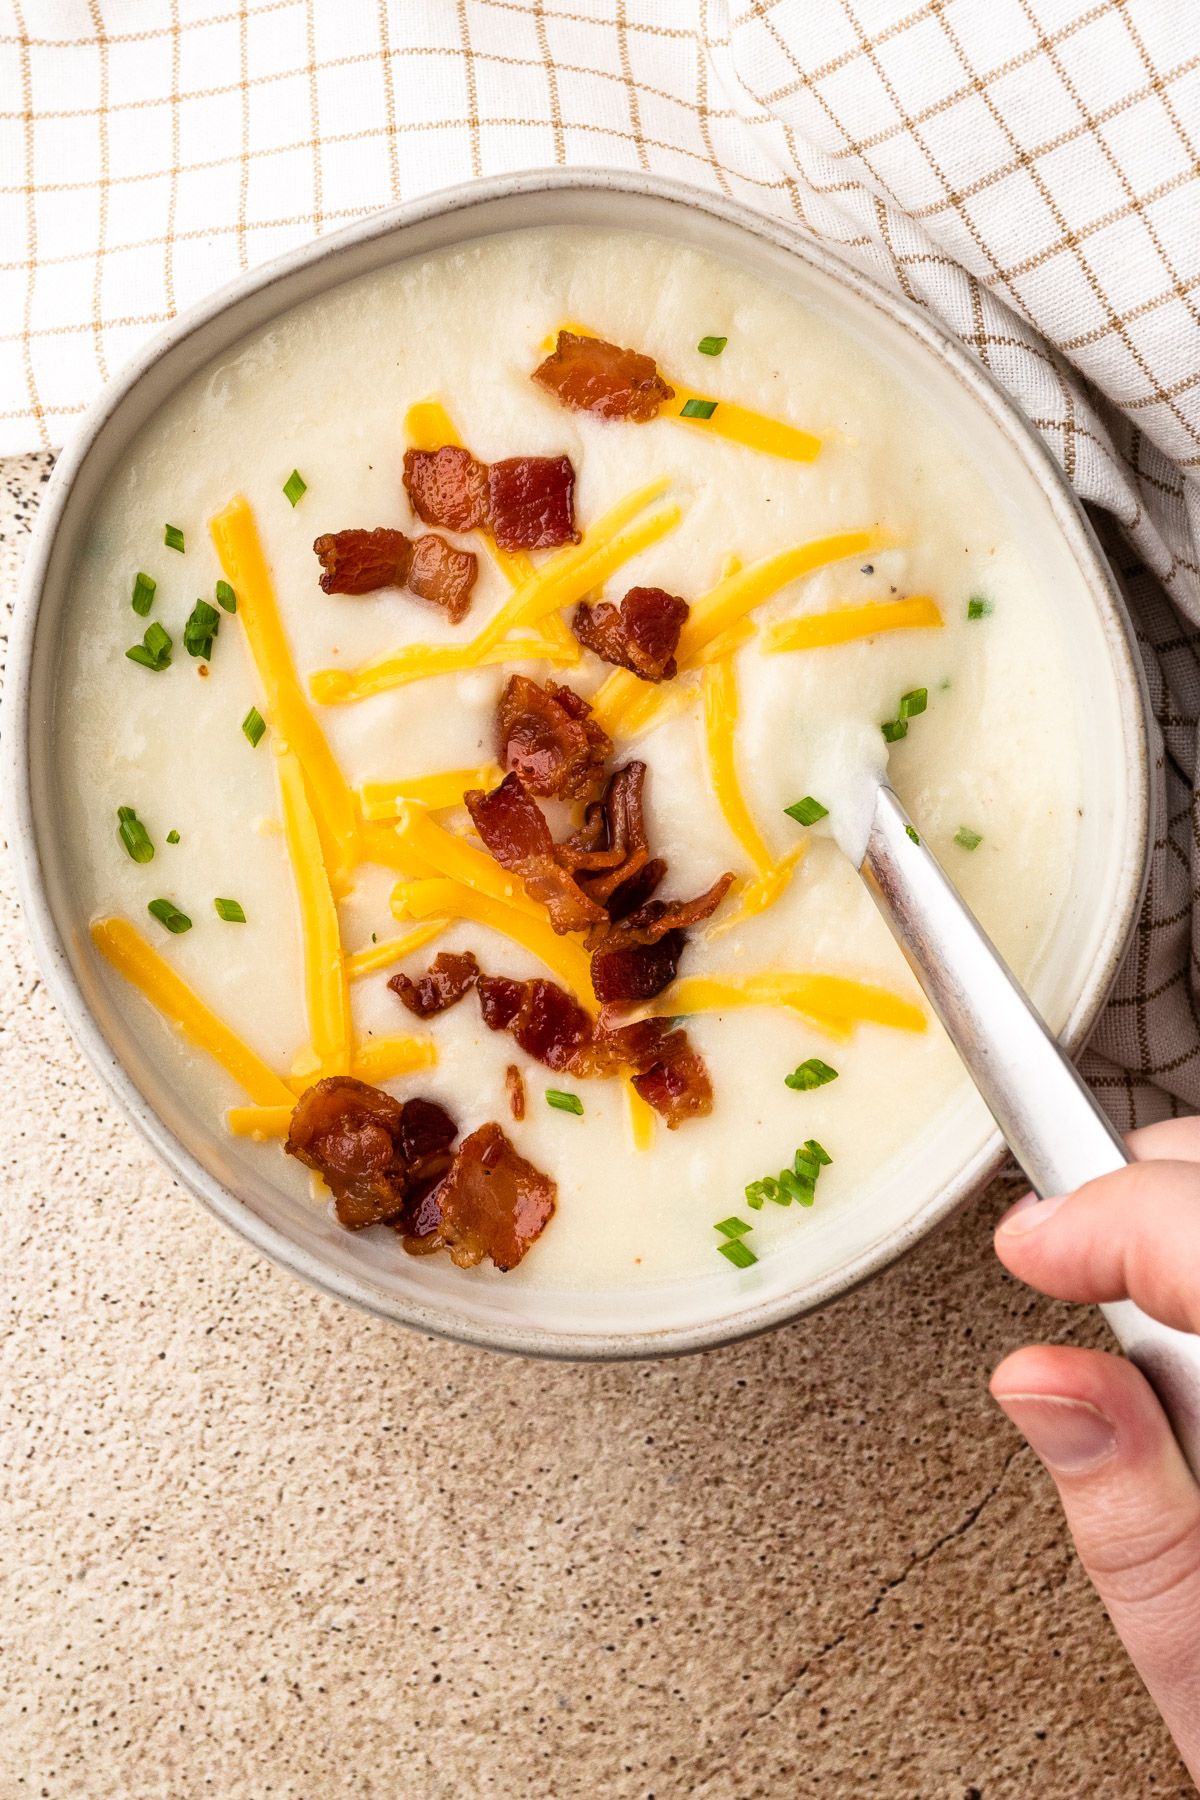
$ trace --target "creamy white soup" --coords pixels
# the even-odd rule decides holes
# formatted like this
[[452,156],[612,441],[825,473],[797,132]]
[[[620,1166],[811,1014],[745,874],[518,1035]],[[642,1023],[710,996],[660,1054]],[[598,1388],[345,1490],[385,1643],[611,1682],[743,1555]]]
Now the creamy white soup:
[[[553,1196],[552,1213],[505,1274],[488,1257],[456,1278],[564,1288],[670,1283],[768,1257],[821,1212],[859,1204],[961,1097],[967,1081],[842,847],[861,841],[864,798],[881,768],[1018,975],[1031,980],[1053,934],[1075,857],[1080,778],[1067,666],[1040,583],[964,444],[855,339],[748,272],[649,236],[555,229],[495,236],[354,281],[285,315],[196,376],[148,425],[100,505],[75,576],[60,688],[59,777],[76,882],[125,1015],[201,1116],[245,1136],[269,1179],[321,1207],[331,1191],[285,1149],[288,1110],[315,1081],[346,1077],[445,1109],[462,1142],[492,1124]],[[509,765],[497,710],[514,677],[569,687],[610,742],[581,797],[534,796],[557,846],[580,832],[615,770],[640,762],[647,854],[666,870],[641,903],[689,901],[733,877],[715,910],[687,927],[665,987],[611,1003],[602,1020],[677,1019],[709,1097],[670,1129],[643,1066],[550,1066],[486,1019],[479,988],[422,1017],[388,985],[400,973],[418,984],[437,956],[472,954],[487,981],[554,982],[597,1025],[589,971],[611,928],[594,869],[575,869],[591,923],[556,935],[536,880],[502,865],[461,793],[493,794]],[[459,529],[417,518],[405,484],[405,452],[457,442],[489,468],[515,458],[570,459],[574,543],[496,554],[497,522]],[[378,529],[472,553],[478,563],[462,617],[394,582],[356,595],[323,591],[315,539]],[[645,423],[578,409],[532,378],[565,330],[649,358],[673,394]],[[637,588],[686,602],[673,675],[650,681],[579,642],[577,606],[619,603]],[[414,1233],[404,1240],[387,1221],[367,1226],[398,1260]]]

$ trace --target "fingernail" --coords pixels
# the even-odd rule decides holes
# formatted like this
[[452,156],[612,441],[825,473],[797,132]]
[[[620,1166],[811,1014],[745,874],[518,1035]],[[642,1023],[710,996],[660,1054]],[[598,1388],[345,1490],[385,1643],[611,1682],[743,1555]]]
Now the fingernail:
[[997,1227],[998,1231],[1007,1235],[1019,1235],[1033,1230],[1043,1224],[1057,1212],[1070,1196],[1063,1194],[1039,1201],[1035,1195],[1031,1194],[1026,1196],[1005,1214]]
[[1093,1405],[1079,1400],[1040,1394],[997,1395],[998,1404],[1026,1438],[1033,1450],[1050,1470],[1068,1473],[1080,1473],[1099,1466],[1115,1453],[1117,1446],[1116,1432],[1110,1421]]

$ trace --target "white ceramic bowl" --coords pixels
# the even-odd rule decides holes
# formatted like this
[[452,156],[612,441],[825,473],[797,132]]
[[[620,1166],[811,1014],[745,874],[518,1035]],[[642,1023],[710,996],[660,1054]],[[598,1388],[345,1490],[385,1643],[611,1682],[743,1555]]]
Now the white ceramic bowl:
[[941,1121],[923,1153],[861,1204],[832,1212],[745,1275],[722,1267],[711,1276],[641,1293],[551,1293],[496,1281],[466,1280],[442,1258],[410,1260],[387,1233],[353,1234],[268,1182],[261,1157],[194,1114],[124,1021],[67,880],[52,770],[56,663],[71,570],[90,515],[115,466],[159,405],[201,367],[282,312],[346,280],[398,260],[494,233],[556,223],[648,231],[737,262],[825,313],[899,373],[966,443],[1004,506],[1028,556],[1039,568],[1075,661],[1086,785],[1078,866],[1057,939],[1037,979],[1041,1008],[1071,1049],[1082,1044],[1110,986],[1138,911],[1148,859],[1150,816],[1144,698],[1132,634],[1106,564],[1075,497],[1032,427],[974,359],[927,316],[891,296],[797,231],[724,199],[649,176],[583,170],[538,172],[471,184],[381,213],[252,272],[176,322],[103,391],[58,463],[30,550],[10,656],[7,719],[10,835],[26,919],[48,987],[81,1047],[123,1111],[179,1179],[216,1214],[277,1262],[328,1292],[410,1326],[493,1348],[567,1358],[638,1357],[692,1351],[769,1328],[833,1299],[900,1256],[990,1176],[1002,1156],[1002,1142],[973,1095]]

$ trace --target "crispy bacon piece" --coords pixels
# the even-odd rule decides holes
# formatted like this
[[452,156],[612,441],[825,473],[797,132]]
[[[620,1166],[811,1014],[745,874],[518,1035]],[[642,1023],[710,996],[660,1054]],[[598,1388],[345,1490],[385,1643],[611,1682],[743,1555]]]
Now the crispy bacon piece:
[[413,510],[423,522],[449,530],[463,532],[478,528],[487,529],[490,522],[487,465],[478,461],[464,447],[445,445],[434,451],[411,449],[405,452],[403,481]]
[[507,1029],[524,1052],[555,1071],[574,1071],[593,1036],[590,1017],[565,989],[543,978],[520,982],[480,975],[478,987],[484,1023],[492,1030]]
[[576,873],[580,885],[593,900],[606,903],[614,892],[642,869],[649,856],[642,806],[642,794],[646,772],[646,764],[635,760],[613,772],[602,800],[588,807],[583,828],[556,848],[559,861]]
[[469,609],[471,592],[478,576],[478,560],[473,552],[457,548],[436,534],[425,534],[415,541],[407,582],[408,590],[417,597],[433,602],[447,610],[451,623],[458,624]]
[[556,1184],[519,1155],[498,1124],[489,1121],[464,1140],[443,1180],[418,1204],[407,1210],[398,1225],[406,1251],[424,1255],[445,1247],[457,1267],[474,1267],[487,1255],[502,1272],[515,1268],[555,1213]]
[[674,397],[674,390],[662,379],[652,358],[599,339],[559,330],[555,350],[533,371],[532,380],[570,410],[594,413],[602,417],[644,423],[654,419],[664,402]]
[[704,893],[690,901],[672,901],[650,900],[617,922],[611,923],[593,947],[613,950],[638,945],[655,944],[672,931],[686,929],[710,917],[721,903],[734,879],[732,872],[726,872]]
[[437,1015],[456,1004],[477,981],[480,971],[474,955],[468,951],[460,955],[444,952],[439,954],[424,976],[414,983],[406,974],[398,973],[390,979],[387,985],[410,1011],[422,1019]]
[[657,683],[671,679],[678,673],[675,653],[683,625],[691,612],[685,601],[657,587],[634,587],[627,592],[619,608],[607,602],[592,605],[583,601],[576,609],[571,628],[578,640],[603,660],[628,669],[647,682]]
[[407,1201],[417,1199],[451,1167],[449,1146],[458,1129],[452,1118],[437,1104],[417,1098],[402,1104],[383,1091],[350,1077],[329,1077],[308,1088],[293,1112],[286,1151],[322,1175],[334,1194],[338,1219],[346,1228],[357,1229],[398,1216]]
[[615,921],[622,919],[642,906],[659,886],[667,871],[667,865],[664,860],[656,858],[646,862],[635,875],[625,880],[608,896],[607,907],[610,918]]
[[528,792],[543,797],[555,796],[568,800],[586,799],[598,786],[602,767],[612,750],[612,740],[589,719],[590,705],[568,687],[549,682],[543,687],[524,676],[513,675],[503,691],[498,708],[498,744],[501,766],[519,775]]
[[548,548],[581,541],[572,516],[575,472],[569,457],[527,456],[504,459],[488,466],[459,446],[445,445],[433,451],[408,450],[404,459],[404,484],[414,511],[425,523],[453,531],[489,530],[499,546],[507,550]]
[[320,586],[326,594],[360,595],[388,587],[400,587],[405,584],[413,556],[413,543],[403,532],[387,528],[371,530],[354,529],[319,536],[312,546],[324,571],[320,579]]
[[521,876],[529,897],[546,905],[554,931],[560,934],[583,929],[608,919],[604,909],[582,891],[572,876],[556,859],[555,848],[546,820],[516,774],[509,774],[492,793],[472,789],[463,794],[464,802],[487,849],[501,866]]
[[509,1064],[506,1069],[506,1089],[513,1118],[517,1121],[524,1120],[526,1108],[526,1098],[524,1085],[520,1070],[516,1064]]
[[679,960],[686,943],[686,933],[672,930],[654,943],[621,946],[611,949],[603,946],[594,952],[591,959],[590,972],[595,995],[602,1005],[639,1002],[654,998],[675,979]]
[[669,1129],[674,1130],[687,1119],[708,1114],[712,1111],[713,1097],[711,1082],[706,1066],[698,1053],[689,1049],[686,1054],[659,1063],[645,1073],[634,1076],[632,1085],[645,1101],[663,1117]]
[[549,548],[581,541],[574,522],[573,507],[575,472],[569,457],[527,457],[507,458],[489,465],[488,482],[491,528],[496,543],[506,550]]

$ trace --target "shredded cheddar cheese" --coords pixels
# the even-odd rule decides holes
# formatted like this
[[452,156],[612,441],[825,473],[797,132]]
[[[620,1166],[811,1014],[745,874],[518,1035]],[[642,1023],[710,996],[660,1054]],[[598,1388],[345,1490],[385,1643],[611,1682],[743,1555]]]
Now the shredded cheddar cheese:
[[346,892],[359,857],[358,820],[352,795],[299,686],[253,512],[245,498],[239,495],[208,522],[224,575],[237,593],[237,617],[241,620],[264,694],[267,718],[275,730],[294,750],[302,766],[321,835],[327,869],[336,892]]
[[461,805],[463,793],[471,789],[491,790],[503,779],[503,772],[494,764],[475,769],[463,769],[404,779],[363,783],[358,789],[363,817],[370,822],[394,819],[403,803],[411,800],[433,811]]
[[856,1023],[870,1022],[912,1032],[925,1031],[927,1022],[921,1007],[887,989],[843,977],[821,974],[762,974],[743,977],[695,977],[679,979],[647,1006],[638,1009],[637,1018],[666,1017],[757,1006],[785,1006],[800,1013],[835,1036],[848,1037]]
[[506,870],[488,853],[446,831],[430,819],[422,807],[406,803],[399,814],[396,833],[404,852],[410,849],[440,875],[450,878],[540,922],[549,924],[545,906],[527,896],[521,878]]
[[227,1114],[228,1126],[233,1135],[260,1141],[288,1136],[295,1102],[289,1098],[288,1104],[247,1106],[230,1108]]
[[[710,646],[743,621],[747,614],[783,587],[815,569],[876,547],[884,538],[876,529],[834,534],[786,548],[728,575],[693,603],[680,636],[676,657],[680,673],[701,665]],[[593,718],[610,736],[624,735],[626,714],[649,693],[656,696],[658,690],[629,671],[619,670],[604,684],[593,708]],[[638,712],[639,729],[647,729],[647,714]]]
[[737,778],[735,740],[738,711],[736,678],[730,660],[711,664],[705,671],[703,687],[707,747],[710,772],[717,800],[732,834],[759,874],[765,874],[773,865],[773,858],[750,814]]
[[764,634],[763,651],[768,654],[830,646],[896,629],[940,628],[944,623],[935,601],[926,596],[914,596],[902,600],[848,607],[776,623]]
[[421,679],[491,663],[538,659],[569,665],[579,660],[579,646],[569,632],[510,635],[540,622],[602,584],[618,566],[672,530],[682,517],[679,507],[670,502],[637,518],[669,485],[669,478],[658,478],[620,500],[585,533],[582,542],[555,553],[518,586],[486,627],[468,645],[408,646],[352,670],[322,670],[310,677],[310,692],[322,704],[347,703]]
[[[797,428],[728,401],[720,400],[709,418],[680,417],[688,401],[712,402],[713,396],[690,389],[675,377],[659,371],[664,380],[674,389],[674,398],[661,406],[658,415],[760,452],[793,461],[806,462],[814,460],[821,448],[821,439]],[[577,336],[597,338],[600,334],[576,322],[567,322],[558,328]],[[557,332],[542,345],[547,352],[553,352],[557,343]]]
[[322,1077],[349,1073],[350,1049],[349,1001],[336,906],[323,860],[321,842],[297,755],[289,749],[277,755],[283,807],[284,830],[300,905],[306,993],[313,1050]]
[[258,1106],[292,1108],[293,1101],[286,1084],[217,1017],[182,980],[133,925],[116,916],[97,919],[90,925],[93,942],[112,967],[134,986],[191,1042],[209,1054]]
[[448,920],[432,920],[401,937],[374,944],[345,959],[348,980],[355,980],[387,968],[431,942],[446,929]]
[[440,879],[399,883],[392,895],[392,912],[397,919],[439,917],[445,919],[469,919],[492,928],[526,948],[545,965],[594,1017],[599,1009],[591,983],[589,957],[575,940],[555,934],[548,924],[456,880]]
[[355,1078],[375,1085],[418,1069],[433,1066],[437,1060],[436,1047],[432,1039],[419,1039],[403,1036],[367,1038],[359,1044],[354,1056],[351,1071]]
[[636,1152],[646,1152],[653,1148],[657,1115],[654,1110],[641,1096],[633,1085],[632,1077],[626,1076],[623,1080],[627,1101],[631,1141]]

